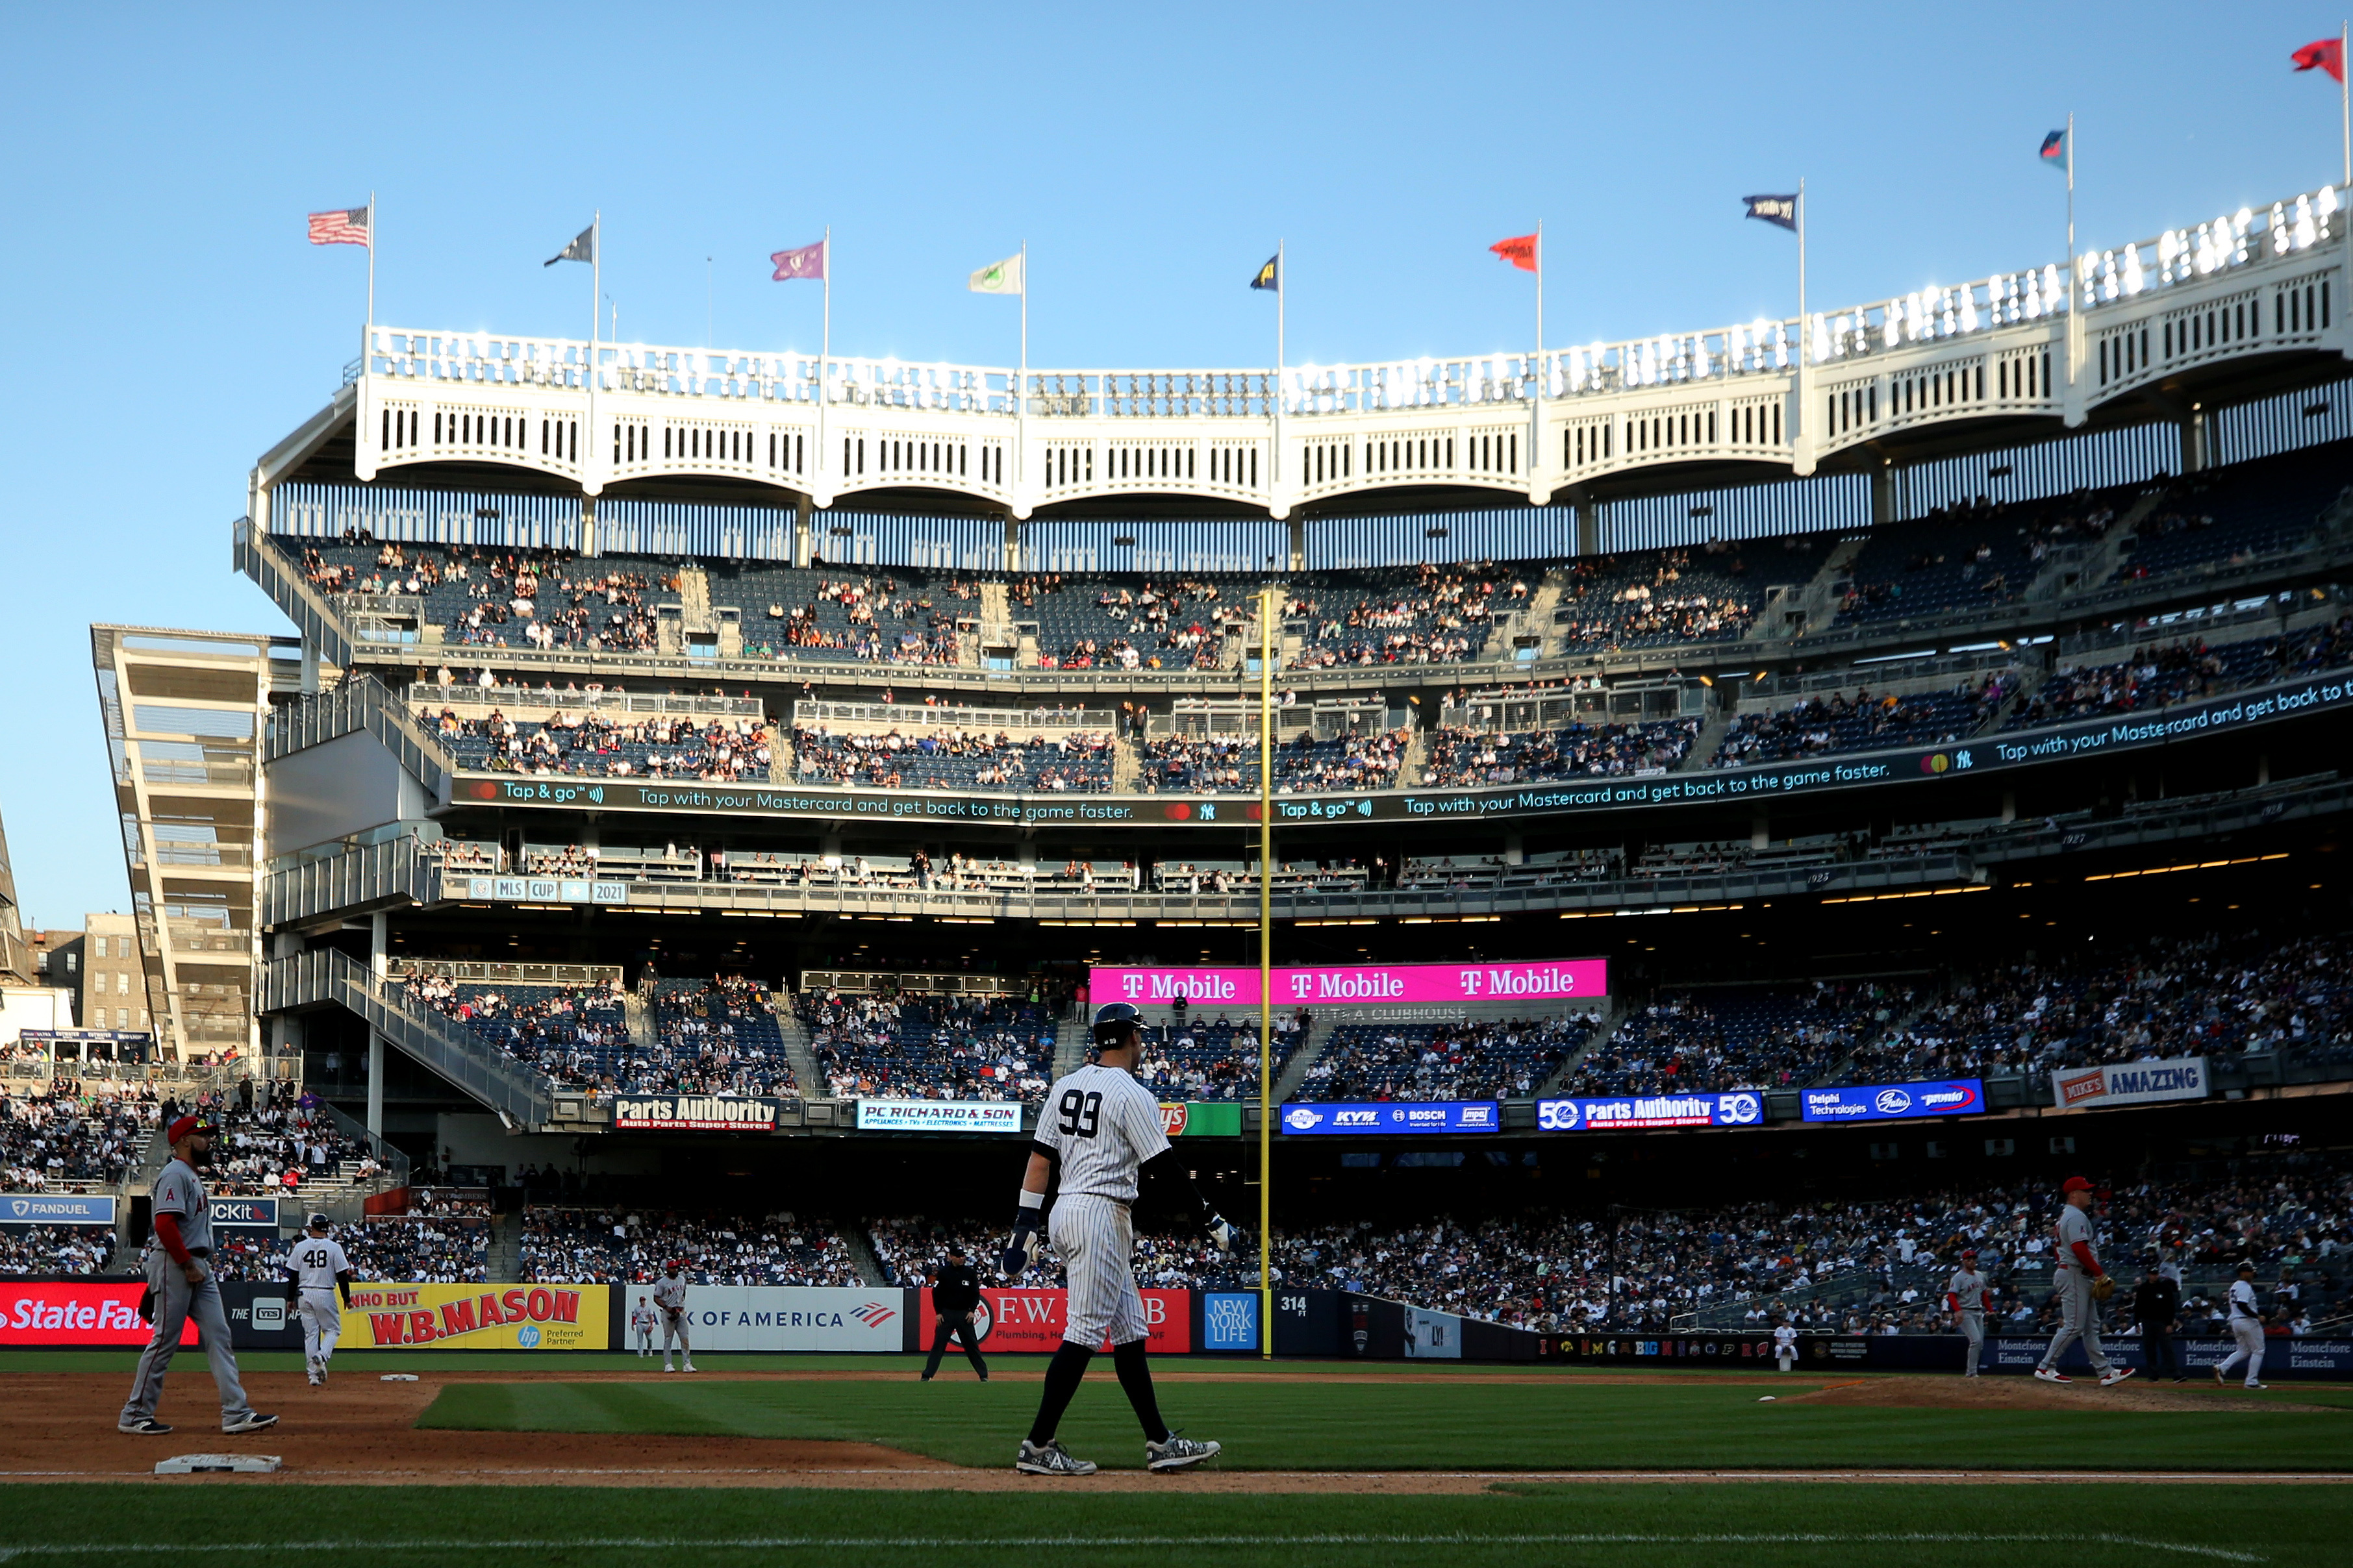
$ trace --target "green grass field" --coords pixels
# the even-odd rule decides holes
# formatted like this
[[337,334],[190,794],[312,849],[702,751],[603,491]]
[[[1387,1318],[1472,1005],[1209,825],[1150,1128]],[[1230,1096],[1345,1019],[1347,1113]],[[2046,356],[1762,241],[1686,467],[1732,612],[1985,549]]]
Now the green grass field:
[[[1225,1468],[1250,1469],[1429,1469],[2068,1468],[2353,1470],[2353,1389],[2274,1390],[2263,1404],[2237,1392],[2213,1392],[2211,1412],[1926,1410],[1758,1402],[1760,1393],[1808,1393],[1824,1379],[1627,1385],[1567,1376],[1534,1384],[1479,1384],[1443,1376],[1383,1384],[1305,1383],[1274,1377],[1236,1383],[1163,1384],[1163,1417],[1189,1434],[1223,1442]],[[701,1382],[459,1384],[444,1387],[419,1424],[428,1427],[582,1432],[712,1434],[863,1440],[975,1467],[1007,1464],[1037,1405],[1036,1383],[961,1379],[924,1384],[906,1382],[840,1383]],[[1060,1429],[1066,1447],[1109,1468],[1140,1466],[1143,1439],[1109,1369],[1084,1384]],[[2278,1404],[2326,1401],[2329,1410],[2270,1409]]]
[[2353,1489],[2332,1487],[2010,1487],[1626,1484],[1504,1489],[1465,1497],[1081,1494],[1071,1483],[1042,1483],[1035,1492],[995,1493],[426,1488],[176,1488],[165,1507],[153,1487],[24,1486],[0,1493],[0,1562],[37,1565],[153,1550],[171,1562],[318,1560],[342,1553],[417,1568],[560,1564],[821,1563],[830,1568],[890,1563],[1168,1563],[1247,1568],[1377,1563],[1383,1568],[1521,1568],[1529,1563],[1791,1565],[1867,1560],[1873,1567],[2077,1568],[2088,1559],[2135,1564],[2341,1564],[2353,1527]]

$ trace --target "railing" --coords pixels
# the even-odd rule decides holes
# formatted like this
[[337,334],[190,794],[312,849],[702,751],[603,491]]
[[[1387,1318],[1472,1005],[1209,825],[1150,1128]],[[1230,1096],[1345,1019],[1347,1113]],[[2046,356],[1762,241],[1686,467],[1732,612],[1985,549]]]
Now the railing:
[[[1029,413],[1036,416],[1125,418],[1266,417],[1275,410],[1303,416],[1516,405],[1540,392],[1548,399],[1788,374],[1801,353],[1825,369],[1915,344],[1961,339],[2065,314],[2071,300],[2086,315],[2340,238],[2344,194],[2328,186],[2076,257],[2069,271],[2046,264],[1795,317],[1527,353],[1283,368],[1279,382],[1268,370],[1030,370],[1025,387]],[[821,363],[814,356],[382,327],[373,330],[364,361],[370,376],[485,388],[597,389],[726,402],[897,408],[1001,416],[1014,413],[1010,369],[843,355]]]
[[424,973],[471,984],[558,985],[618,984],[622,978],[621,965],[450,961],[417,957],[404,957],[396,961],[396,968],[387,983],[396,986],[410,973]]
[[765,704],[758,698],[626,691],[617,686],[561,691],[503,684],[482,687],[466,680],[447,683],[412,682],[404,689],[404,700],[411,714],[424,707],[480,708],[518,712],[538,710],[588,711],[617,713],[765,718]]
[[266,763],[353,732],[366,731],[393,752],[403,766],[429,789],[438,789],[443,779],[458,772],[458,764],[385,687],[370,675],[353,675],[337,689],[311,696],[279,708],[271,714],[264,738],[263,759]]
[[546,1080],[523,1064],[498,1054],[458,1025],[431,1013],[413,1011],[396,994],[380,991],[366,968],[333,950],[318,950],[271,962],[264,967],[261,1012],[273,1013],[320,1004],[334,1004],[357,1016],[397,1047],[480,1101],[522,1125],[535,1127],[550,1120],[552,1102]]
[[961,705],[935,705],[801,700],[793,704],[792,723],[797,728],[849,724],[877,728],[977,728],[1012,731],[1112,731],[1121,717],[1114,709],[984,708]]

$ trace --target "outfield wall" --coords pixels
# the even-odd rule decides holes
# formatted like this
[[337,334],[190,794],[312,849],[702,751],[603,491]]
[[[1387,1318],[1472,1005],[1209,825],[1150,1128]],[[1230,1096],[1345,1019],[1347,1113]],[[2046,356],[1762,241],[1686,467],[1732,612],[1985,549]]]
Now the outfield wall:
[[[1278,1356],[1366,1361],[1442,1360],[1767,1370],[1775,1364],[1770,1333],[1551,1336],[1351,1291],[1276,1289],[1272,1344]],[[366,1285],[355,1286],[342,1348],[391,1351],[624,1352],[638,1348],[627,1319],[651,1285]],[[925,1288],[690,1287],[691,1341],[697,1350],[742,1353],[911,1353],[927,1351],[934,1321]],[[144,1281],[133,1277],[0,1279],[0,1349],[137,1349],[151,1331],[136,1313]],[[1256,1355],[1260,1350],[1256,1291],[1144,1290],[1154,1355]],[[1958,1335],[1858,1336],[1801,1333],[1797,1372],[1960,1372],[1966,1343]],[[1057,1288],[985,1288],[976,1323],[984,1353],[1049,1353],[1061,1339],[1067,1292]],[[276,1283],[234,1282],[221,1286],[237,1350],[300,1351],[301,1333]],[[2268,1340],[2264,1379],[2353,1379],[2353,1337]],[[2026,1373],[2041,1358],[2047,1337],[1989,1337],[1980,1363],[1988,1373]],[[2234,1350],[2230,1339],[2184,1335],[2174,1342],[2182,1365],[2200,1376]],[[2144,1364],[2137,1335],[2111,1334],[2105,1341],[2113,1360],[2139,1370]],[[2080,1344],[2063,1357],[2063,1369],[2083,1373],[2089,1364]]]

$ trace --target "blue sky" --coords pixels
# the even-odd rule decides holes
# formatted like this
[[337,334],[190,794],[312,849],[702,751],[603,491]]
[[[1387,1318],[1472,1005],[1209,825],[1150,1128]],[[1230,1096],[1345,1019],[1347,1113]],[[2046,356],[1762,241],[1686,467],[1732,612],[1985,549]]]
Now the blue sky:
[[815,348],[819,290],[767,282],[766,252],[835,233],[834,344],[843,352],[1009,364],[1016,351],[1016,304],[965,292],[967,271],[1029,244],[1033,364],[1183,368],[1269,363],[1273,306],[1245,283],[1279,237],[1290,244],[1290,357],[1324,362],[1515,348],[1527,336],[1531,284],[1483,247],[1546,222],[1548,339],[1566,342],[1705,327],[1795,309],[1790,237],[1739,217],[1738,195],[1810,182],[1811,301],[1818,309],[2057,258],[2064,237],[2063,182],[2035,164],[2036,143],[2073,109],[2080,125],[2079,236],[2107,245],[2307,189],[2340,174],[2336,84],[2289,71],[2289,51],[2339,25],[2308,5],[1399,5],[776,6],[15,7],[5,21],[0,290],[18,320],[0,408],[16,500],[0,525],[17,670],[0,693],[0,798],[23,901],[43,924],[128,906],[87,651],[93,619],[249,631],[287,629],[227,560],[252,459],[326,399],[359,339],[365,255],[303,243],[303,214],[379,195],[378,319],[393,326],[579,334],[589,301],[585,268],[539,266],[602,207],[607,288],[629,340]]

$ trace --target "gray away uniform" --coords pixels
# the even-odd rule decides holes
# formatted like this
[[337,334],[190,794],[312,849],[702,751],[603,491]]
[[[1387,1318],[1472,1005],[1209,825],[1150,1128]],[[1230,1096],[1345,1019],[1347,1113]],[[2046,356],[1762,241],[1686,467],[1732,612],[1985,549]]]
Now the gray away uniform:
[[1987,1283],[1984,1276],[1971,1269],[1960,1268],[1948,1279],[1947,1291],[1954,1302],[1962,1331],[1968,1342],[1965,1373],[1969,1376],[1978,1374],[1985,1334],[1985,1315]]
[[2058,1258],[2052,1279],[2061,1311],[2061,1325],[2038,1365],[2056,1371],[2063,1352],[2080,1337],[2094,1371],[2105,1377],[2113,1368],[2100,1343],[2096,1302],[2092,1295],[2093,1278],[2074,1254],[2072,1244],[2082,1241],[2096,1258],[2098,1237],[2087,1212],[2071,1204],[2063,1205],[2052,1228]]
[[154,1417],[167,1372],[187,1322],[193,1320],[216,1385],[225,1428],[252,1415],[233,1354],[223,1298],[208,1260],[212,1246],[207,1196],[195,1169],[176,1157],[168,1162],[153,1187],[153,1214],[175,1216],[183,1243],[195,1259],[204,1282],[194,1286],[160,1242],[151,1242],[144,1259],[148,1288],[154,1293],[153,1335],[138,1361],[133,1387],[121,1415],[121,1423],[132,1424]]

